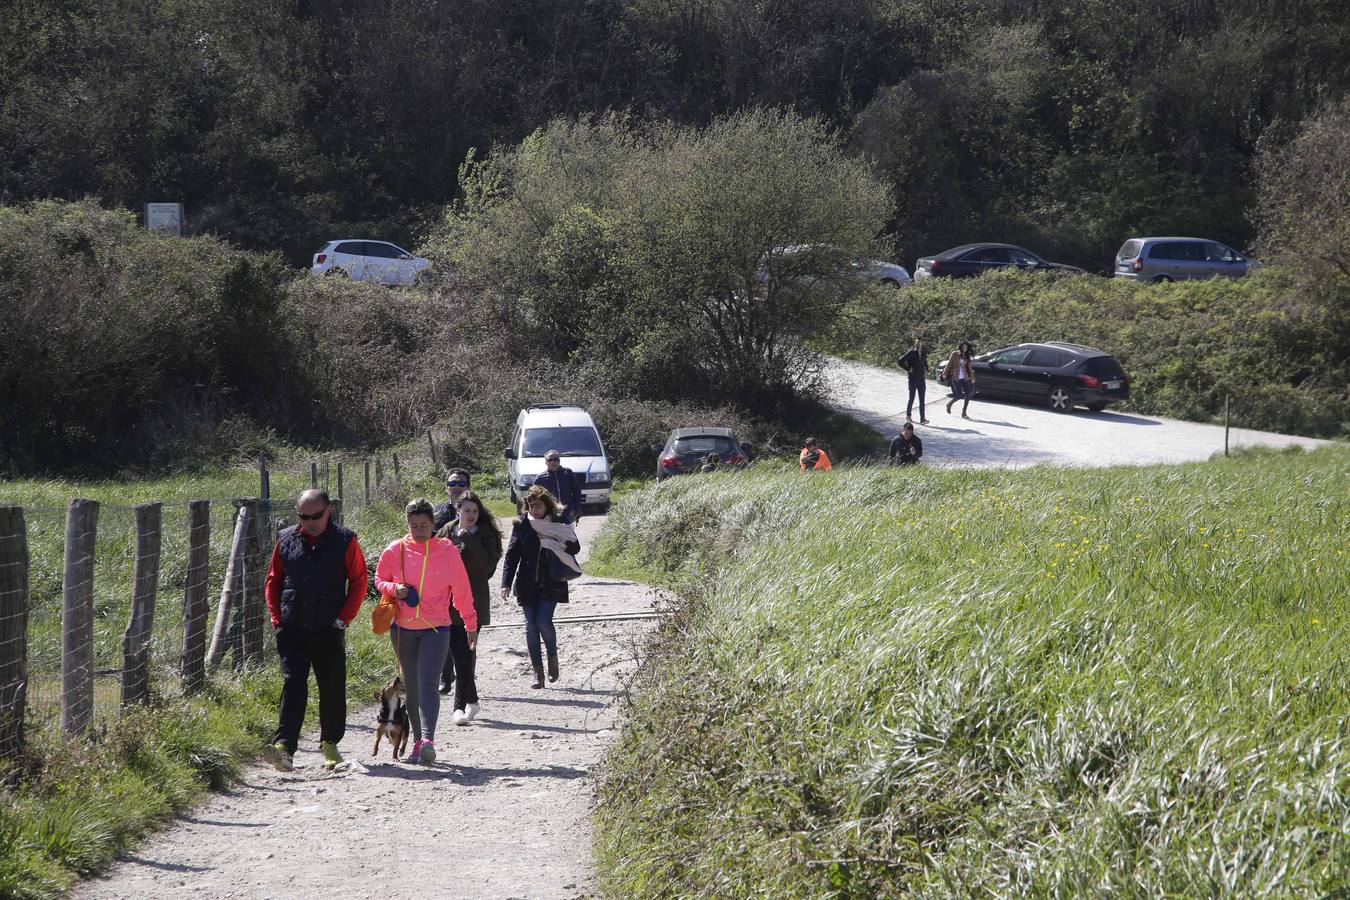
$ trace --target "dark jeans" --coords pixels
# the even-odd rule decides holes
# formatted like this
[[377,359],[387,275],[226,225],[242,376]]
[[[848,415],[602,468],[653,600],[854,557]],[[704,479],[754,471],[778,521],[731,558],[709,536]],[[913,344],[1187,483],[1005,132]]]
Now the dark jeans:
[[908,383],[909,391],[909,396],[907,410],[907,418],[912,418],[913,408],[916,392],[919,400],[920,419],[926,418],[925,407],[926,381],[923,378],[917,379],[910,378]]
[[[448,658],[453,660],[453,668],[456,676],[454,709],[463,710],[468,703],[478,703],[479,699],[476,687],[475,671],[476,667],[476,652],[469,649],[466,628],[462,625],[451,625],[450,641]],[[446,664],[450,669],[451,663]]]
[[538,599],[534,603],[521,606],[524,615],[527,649],[533,665],[541,666],[543,662],[539,642],[541,638],[549,654],[556,654],[557,650],[556,631],[552,621],[558,601]]
[[272,743],[281,742],[292,755],[296,749],[307,706],[310,671],[313,667],[319,695],[320,741],[338,744],[345,734],[346,708],[346,661],[344,631],[333,627],[308,630],[295,626],[282,626],[274,633],[284,682],[280,702],[280,721]]

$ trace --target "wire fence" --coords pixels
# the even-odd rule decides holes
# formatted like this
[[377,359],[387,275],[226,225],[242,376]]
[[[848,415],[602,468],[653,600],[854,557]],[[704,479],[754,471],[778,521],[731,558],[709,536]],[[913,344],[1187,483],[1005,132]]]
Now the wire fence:
[[287,492],[306,485],[328,490],[338,522],[375,504],[401,500],[409,485],[440,471],[435,441],[429,433],[426,449],[381,457],[331,457],[293,463],[276,473],[260,459],[258,498],[204,498],[185,503],[124,505],[74,499],[66,506],[0,506],[0,759],[22,754],[26,733],[51,732],[79,733],[117,717],[127,705],[188,694],[203,688],[213,672],[272,663],[275,650],[267,634],[264,582],[277,533],[296,523],[294,497],[272,498],[271,483],[275,473]]

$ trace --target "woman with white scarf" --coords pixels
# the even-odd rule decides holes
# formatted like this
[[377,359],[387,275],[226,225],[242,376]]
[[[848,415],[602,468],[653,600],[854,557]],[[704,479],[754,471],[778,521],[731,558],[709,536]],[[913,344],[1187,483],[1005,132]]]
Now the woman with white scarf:
[[541,639],[547,654],[548,680],[553,683],[559,676],[557,640],[553,617],[558,604],[568,602],[567,581],[580,572],[574,556],[581,550],[573,526],[563,521],[556,498],[544,487],[535,484],[523,496],[525,512],[513,520],[511,536],[505,553],[502,577],[502,598],[508,599],[513,590],[525,618],[526,643],[535,676],[531,688],[542,689],[544,682],[544,661],[540,646]]

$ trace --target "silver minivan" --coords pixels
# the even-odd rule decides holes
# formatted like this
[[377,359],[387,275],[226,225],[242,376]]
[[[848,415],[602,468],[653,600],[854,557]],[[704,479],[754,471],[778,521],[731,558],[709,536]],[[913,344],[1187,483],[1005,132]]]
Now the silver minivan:
[[1114,277],[1150,282],[1167,282],[1188,279],[1203,279],[1217,276],[1232,277],[1243,277],[1255,271],[1260,264],[1224,244],[1206,239],[1183,237],[1145,237],[1128,239],[1116,254]]
[[508,484],[511,498],[515,503],[546,469],[544,458],[549,449],[559,451],[563,466],[572,470],[580,483],[583,504],[608,508],[612,485],[611,467],[597,427],[588,412],[581,407],[542,402],[520,410],[509,444],[504,451],[507,464]]

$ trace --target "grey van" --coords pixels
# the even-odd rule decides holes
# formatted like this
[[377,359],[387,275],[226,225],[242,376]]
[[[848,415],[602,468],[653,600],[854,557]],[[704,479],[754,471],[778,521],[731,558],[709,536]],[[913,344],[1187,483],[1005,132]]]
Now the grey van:
[[1219,276],[1232,277],[1244,277],[1259,268],[1260,264],[1224,244],[1205,239],[1184,237],[1146,237],[1128,239],[1116,254],[1114,277],[1150,282],[1163,282]]

